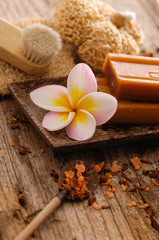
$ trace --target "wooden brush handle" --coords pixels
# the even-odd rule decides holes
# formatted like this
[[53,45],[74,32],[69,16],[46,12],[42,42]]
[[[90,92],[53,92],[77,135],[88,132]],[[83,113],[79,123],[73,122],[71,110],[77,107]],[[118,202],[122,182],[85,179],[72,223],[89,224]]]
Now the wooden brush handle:
[[34,219],[15,239],[16,240],[25,240],[32,235],[35,230],[48,218],[51,214],[52,213],[59,207],[62,201],[66,196],[67,194],[67,190],[64,190],[58,194],[57,195],[57,196],[53,198],[51,202],[37,215]]
[[0,18],[0,58],[4,60],[12,65],[25,72],[32,75],[40,75],[44,74],[47,70],[49,65],[49,63],[44,64],[40,64],[34,63],[30,61],[25,57],[23,56],[22,51],[22,32],[23,30],[8,22]]

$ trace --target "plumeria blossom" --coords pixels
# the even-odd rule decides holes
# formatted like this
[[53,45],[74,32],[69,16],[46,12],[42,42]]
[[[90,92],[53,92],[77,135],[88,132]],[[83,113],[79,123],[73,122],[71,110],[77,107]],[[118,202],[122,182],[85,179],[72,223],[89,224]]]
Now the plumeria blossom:
[[31,92],[30,96],[33,102],[40,107],[49,111],[44,117],[42,123],[44,128],[49,131],[56,131],[65,128],[67,135],[71,138],[75,140],[85,140],[91,138],[95,132],[96,126],[103,124],[109,120],[113,116],[116,111],[117,107],[117,100],[111,95],[101,92],[97,92],[97,82],[93,72],[88,65],[83,63],[79,63],[72,69],[68,77],[67,82],[67,88],[63,86],[59,85],[48,85],[37,89]]

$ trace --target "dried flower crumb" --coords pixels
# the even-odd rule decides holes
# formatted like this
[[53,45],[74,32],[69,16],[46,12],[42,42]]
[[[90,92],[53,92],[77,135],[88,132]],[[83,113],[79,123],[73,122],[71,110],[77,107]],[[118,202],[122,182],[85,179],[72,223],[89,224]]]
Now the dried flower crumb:
[[19,119],[19,116],[14,114],[11,116],[11,123],[15,124],[15,122],[16,124]]
[[140,204],[139,208],[144,209],[145,209],[150,206],[149,205],[148,203],[145,203],[141,205]]
[[142,163],[151,164],[152,166],[153,162],[152,161],[142,159],[140,160]]
[[21,199],[23,199],[23,195],[20,193],[18,196],[19,201]]
[[111,179],[107,179],[107,180],[105,184],[106,186],[110,185],[108,186],[113,186],[112,182],[111,184]]
[[101,167],[98,166],[100,165],[95,165],[94,168],[97,173],[99,173],[101,171]]
[[107,205],[102,205],[101,208],[104,209],[108,209],[112,207],[108,205]]
[[16,144],[14,142],[10,142],[9,145],[10,146],[14,146]]
[[133,182],[132,181],[126,174],[122,172],[122,177],[123,177],[129,181],[129,182]]
[[114,193],[112,192],[107,191],[107,196],[110,198],[114,198]]
[[28,148],[24,146],[20,146],[19,153],[23,155],[27,153],[31,153],[31,152]]
[[40,150],[41,153],[44,153],[45,151],[44,147],[43,149],[42,147]]
[[128,190],[130,191],[128,192],[132,192],[136,191],[136,188],[134,187]]
[[155,186],[159,186],[159,182],[158,184],[154,178],[151,179],[152,181]]
[[121,168],[122,167],[116,164],[114,164],[113,166],[112,164],[111,171],[115,173],[119,171],[120,171]]
[[111,188],[112,192],[116,192],[116,188],[112,188],[112,190]]
[[149,169],[144,168],[143,170],[142,168],[142,171],[143,175],[147,176],[149,173]]
[[83,164],[76,164],[75,167],[78,171],[82,173],[85,172],[85,165]]
[[127,187],[127,185],[121,184],[121,187],[123,191],[126,191]]
[[[144,187],[140,186],[137,184],[133,184],[134,187],[139,190],[144,190],[148,191],[149,189],[148,187]],[[148,190],[146,190],[147,188]]]
[[96,200],[96,197],[92,196],[91,195],[88,199],[88,205],[93,205]]
[[100,206],[98,204],[94,203],[93,204],[92,206],[95,208],[93,209],[100,210]]
[[151,220],[153,215],[153,211],[151,206],[147,207],[145,210],[146,212],[146,216]]
[[132,207],[137,205],[135,201],[132,201],[126,205],[130,206],[128,207]]
[[135,169],[135,170],[139,170],[142,164],[142,163],[138,157],[133,157],[135,158],[130,159],[132,164],[133,164],[133,165]]

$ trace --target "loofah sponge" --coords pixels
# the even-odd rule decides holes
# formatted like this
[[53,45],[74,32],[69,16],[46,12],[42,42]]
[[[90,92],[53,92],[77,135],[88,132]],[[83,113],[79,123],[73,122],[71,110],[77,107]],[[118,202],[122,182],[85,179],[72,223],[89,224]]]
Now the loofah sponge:
[[89,38],[84,43],[80,45],[77,52],[80,58],[89,64],[91,68],[95,71],[101,70],[101,67],[105,58],[107,53],[109,52],[113,52],[120,53],[122,50],[122,39],[121,35],[115,26],[109,20],[105,20],[105,21],[98,22],[92,25],[92,32],[90,33]]
[[67,43],[72,44],[78,47],[77,52],[81,60],[85,62],[95,71],[102,71],[103,63],[108,52],[119,53],[132,54],[136,55],[139,54],[142,45],[143,39],[143,34],[139,24],[135,21],[134,16],[136,15],[129,12],[117,12],[111,7],[107,4],[98,0],[59,0],[59,3],[56,8],[54,14],[54,29],[60,33],[61,38],[67,42]]
[[54,29],[59,32],[62,38],[67,42],[76,45],[74,46],[78,46],[86,40],[87,36],[91,31],[92,22],[93,23],[94,23],[98,20],[100,20],[100,15],[98,10],[98,6],[94,3],[96,1],[92,0],[60,0],[59,3],[56,8],[54,15]]

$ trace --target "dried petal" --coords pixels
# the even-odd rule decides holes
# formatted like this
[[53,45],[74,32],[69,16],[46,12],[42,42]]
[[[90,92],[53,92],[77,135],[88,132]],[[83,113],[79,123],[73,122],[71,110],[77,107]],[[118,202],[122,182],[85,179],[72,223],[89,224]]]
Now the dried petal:
[[129,181],[132,182],[132,181],[126,174],[122,172],[122,177],[123,177]]
[[93,204],[92,206],[95,208],[93,209],[100,210],[100,206],[98,204],[94,203]]
[[139,206],[139,208],[144,209],[145,209],[150,206],[149,205],[148,203],[144,203],[144,204]]
[[76,164],[75,167],[78,171],[82,173],[85,172],[85,165],[81,163],[82,164]]
[[154,178],[151,179],[152,181],[155,186],[159,186],[159,182],[158,184]]
[[142,164],[139,158],[137,157],[135,157],[131,159],[131,163],[132,163],[135,169],[135,170],[139,170]]
[[75,176],[75,172],[71,170],[67,171],[64,172],[64,173],[66,177],[71,179]]
[[126,205],[130,206],[128,207],[132,207],[137,205],[135,201],[132,201]]
[[126,191],[127,187],[127,185],[121,184],[121,187],[123,191]]
[[122,166],[116,165],[112,165],[111,170],[111,171],[116,173],[116,172],[120,171],[121,167]]
[[148,160],[142,160],[144,159],[140,160],[142,163],[152,164],[151,165],[154,163]]
[[88,204],[90,205],[94,205],[92,204],[96,201],[96,197],[92,197],[94,196],[88,198]]
[[9,145],[10,146],[14,146],[16,144],[14,142],[10,142]]
[[107,209],[112,207],[108,205],[107,205],[102,205],[101,208],[103,209]]
[[112,192],[107,191],[107,196],[110,198],[114,198],[114,193]]

